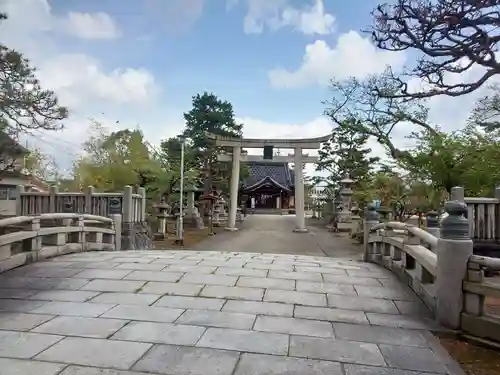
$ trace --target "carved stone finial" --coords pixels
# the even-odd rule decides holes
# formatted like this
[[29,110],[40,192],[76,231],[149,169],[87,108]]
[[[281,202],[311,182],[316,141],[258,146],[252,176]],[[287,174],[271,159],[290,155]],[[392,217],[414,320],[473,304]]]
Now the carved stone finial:
[[427,219],[427,227],[430,228],[435,228],[439,227],[439,216],[437,212],[433,210],[432,210],[427,213],[426,221]]
[[442,219],[440,224],[441,232],[441,238],[448,239],[470,239],[469,232],[469,226],[468,221],[465,217],[467,213],[467,205],[463,202],[455,200],[453,201],[447,201],[444,206],[445,212],[448,213],[448,216]]
[[379,215],[376,210],[376,207],[373,203],[369,203],[366,207],[365,216],[365,220],[368,221],[379,221]]

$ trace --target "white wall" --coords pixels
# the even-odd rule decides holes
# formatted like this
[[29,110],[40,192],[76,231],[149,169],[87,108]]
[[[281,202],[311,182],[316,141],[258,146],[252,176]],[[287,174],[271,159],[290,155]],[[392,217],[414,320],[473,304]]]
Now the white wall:
[[17,186],[20,185],[25,185],[29,183],[28,179],[26,177],[22,178],[4,177],[0,182],[0,216],[9,215],[16,215],[16,208]]

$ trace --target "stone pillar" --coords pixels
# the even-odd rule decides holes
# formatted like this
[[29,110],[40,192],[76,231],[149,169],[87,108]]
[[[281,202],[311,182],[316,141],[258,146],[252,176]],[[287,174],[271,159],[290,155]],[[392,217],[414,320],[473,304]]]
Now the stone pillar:
[[23,205],[23,201],[22,203],[23,197],[23,193],[25,192],[25,188],[24,185],[18,185],[17,188],[16,208],[16,216],[22,216],[23,212],[22,213]]
[[232,172],[230,186],[230,205],[229,210],[228,221],[226,229],[232,231],[237,231],[236,224],[236,219],[238,204],[239,173],[240,171],[240,164],[241,146],[234,146],[233,149]]
[[190,217],[194,216],[195,208],[195,191],[193,190],[189,190],[188,188],[187,195],[187,202],[186,213],[186,217]]
[[120,214],[114,214],[110,215],[110,217],[113,221],[113,225],[115,232],[114,240],[115,248],[116,251],[120,251],[121,249],[122,225],[122,215]]
[[453,187],[451,190],[451,194],[450,201],[458,201],[463,202],[464,200],[464,189],[465,188],[461,187],[456,186],[458,187]]
[[295,165],[295,201],[296,223],[296,227],[294,232],[300,232],[300,233],[308,231],[305,226],[304,194],[304,185],[302,165],[302,151],[301,147],[295,147],[294,163]]
[[465,216],[467,212],[467,207],[465,203],[456,200],[446,202],[444,207],[449,216],[442,219],[440,227],[441,238],[438,240],[437,251],[436,301],[436,318],[439,323],[447,328],[454,329],[459,329],[461,314],[463,307],[463,292],[462,288],[463,282],[466,277],[468,260],[473,253],[473,243],[469,235],[469,231],[468,222]]
[[370,202],[365,209],[364,215],[363,226],[363,233],[364,255],[364,261],[369,262],[374,261],[373,256],[373,252],[371,251],[371,247],[368,242],[369,237],[371,232],[370,231],[372,227],[379,223],[379,214],[377,213],[375,205]]
[[[440,237],[439,222],[439,216],[437,212],[433,210],[432,210],[427,213],[426,219],[427,227],[427,232],[438,238]],[[431,250],[435,251],[435,248]]]

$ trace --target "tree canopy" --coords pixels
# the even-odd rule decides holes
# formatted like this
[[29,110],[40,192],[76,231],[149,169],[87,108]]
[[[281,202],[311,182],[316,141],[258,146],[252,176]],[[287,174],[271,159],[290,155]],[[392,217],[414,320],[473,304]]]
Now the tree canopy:
[[375,163],[378,162],[379,158],[370,156],[371,150],[366,145],[369,138],[368,134],[361,133],[356,131],[355,120],[349,119],[342,122],[332,130],[330,139],[324,143],[319,151],[318,160],[316,167],[316,171],[324,171],[328,172],[328,176],[324,182],[335,189],[339,188],[339,182],[348,175],[359,184],[369,176]]
[[213,93],[204,92],[196,95],[192,98],[192,109],[184,114],[184,118],[186,123],[182,136],[186,138],[195,163],[199,166],[202,171],[202,176],[206,192],[212,189],[211,183],[214,182],[219,189],[227,190],[228,186],[227,182],[230,177],[230,168],[227,167],[227,163],[222,163],[217,161],[217,155],[223,152],[231,152],[220,147],[215,147],[213,141],[208,138],[206,132],[218,135],[236,137],[241,137],[242,133],[243,125],[236,122],[232,105],[231,103],[220,99]]

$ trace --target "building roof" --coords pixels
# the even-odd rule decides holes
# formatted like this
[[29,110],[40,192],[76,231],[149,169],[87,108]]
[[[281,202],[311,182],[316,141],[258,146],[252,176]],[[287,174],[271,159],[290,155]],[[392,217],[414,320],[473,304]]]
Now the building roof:
[[254,190],[267,185],[273,185],[278,188],[288,191],[292,190],[294,185],[294,177],[293,170],[291,170],[287,163],[281,163],[261,161],[257,162],[247,162],[244,164],[248,167],[249,176],[243,181],[242,188],[244,190]]
[[0,151],[3,152],[8,150],[9,152],[13,153],[22,154],[26,154],[30,152],[30,151],[21,145],[9,135],[6,133],[2,131],[0,131]]

